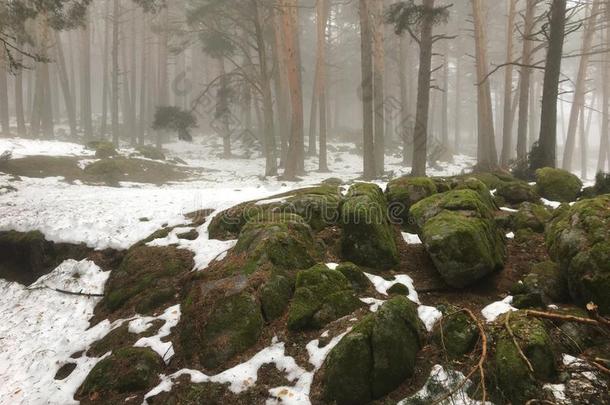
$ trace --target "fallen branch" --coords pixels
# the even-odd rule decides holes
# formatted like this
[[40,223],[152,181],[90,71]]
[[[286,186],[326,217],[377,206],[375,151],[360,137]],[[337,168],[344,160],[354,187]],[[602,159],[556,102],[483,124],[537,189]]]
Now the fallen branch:
[[559,314],[547,312],[532,310],[526,310],[525,312],[526,316],[555,320],[559,320],[567,322],[573,322],[591,325],[597,326],[601,324],[604,325],[604,323],[594,319],[581,317],[570,315]]
[[603,325],[610,328],[610,320],[607,319],[600,315],[598,311],[598,306],[592,302],[591,302],[586,305],[586,308],[589,314],[592,318],[596,320]]
[[477,317],[469,309],[463,308],[462,310],[476,323],[481,338],[482,352],[478,362],[458,385],[438,400],[434,401],[432,405],[436,405],[441,403],[450,398],[462,388],[477,371],[479,371],[481,381],[482,393],[482,403],[486,403],[487,393],[486,391],[484,365],[487,358],[487,336],[483,326]]
[[532,365],[528,358],[527,357],[523,352],[510,326],[510,316],[511,312],[509,311],[507,314],[505,321],[505,325],[506,329],[510,336],[520,356],[525,362],[527,364],[528,368],[532,375],[534,374],[534,370]]
[[77,292],[69,291],[56,288],[48,287],[50,286],[42,285],[44,286],[33,288],[28,289],[31,290],[40,290],[45,289],[68,295],[78,296],[89,297],[87,298],[98,297],[104,297],[104,294],[91,293]]
[[610,375],[610,369],[597,362],[598,360],[597,358],[594,360],[587,359],[588,362],[597,369],[601,372],[607,375]]

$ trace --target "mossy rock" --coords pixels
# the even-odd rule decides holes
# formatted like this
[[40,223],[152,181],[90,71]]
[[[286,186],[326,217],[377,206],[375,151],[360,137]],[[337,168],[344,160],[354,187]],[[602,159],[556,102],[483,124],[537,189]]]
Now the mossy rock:
[[148,145],[143,146],[137,146],[136,150],[142,157],[153,160],[160,160],[162,161],[166,159],[166,157],[162,150],[163,149]]
[[594,195],[598,196],[606,194],[610,194],[610,173],[599,172],[596,176],[594,186],[592,187]]
[[540,233],[544,232],[546,224],[548,223],[552,216],[552,214],[544,206],[527,202],[524,202],[516,213],[512,216],[511,225],[514,230],[529,229],[535,232]]
[[547,307],[544,303],[543,297],[540,292],[530,292],[528,293],[515,295],[511,304],[515,308],[520,309],[533,308],[544,309]]
[[473,190],[468,189],[454,190],[444,193],[434,195],[415,204],[410,210],[410,214],[419,232],[426,222],[444,210],[451,211],[468,212],[469,215],[491,220],[494,218],[495,205],[492,201],[490,196],[488,200],[482,198],[480,194]]
[[206,284],[195,285],[183,301],[182,306],[183,315],[177,327],[179,338],[180,346],[177,352],[187,364],[201,364],[205,368],[211,370],[220,367],[234,356],[250,348],[258,341],[264,326],[264,320],[260,305],[255,297],[244,290],[232,295],[226,290],[217,290],[212,298],[206,295],[211,293],[205,290]]
[[405,284],[399,283],[395,283],[387,290],[387,294],[390,295],[401,295],[408,296],[410,292],[409,288]]
[[492,220],[465,216],[458,212],[444,211],[426,222],[420,236],[436,268],[444,281],[452,287],[463,288],[477,281],[483,277],[503,267],[505,255],[505,243],[503,237]]
[[582,305],[592,302],[598,305],[601,314],[610,314],[610,258],[610,195],[605,195],[581,201],[568,208],[560,210],[553,218],[546,231],[546,243],[551,257],[559,263],[562,271],[567,279],[570,295],[575,302]]
[[566,202],[571,202],[576,200],[580,195],[583,185],[582,181],[575,175],[565,170],[546,167],[536,171],[536,190],[538,194],[546,199],[553,201]]
[[387,200],[390,219],[393,223],[400,224],[406,229],[409,229],[409,211],[411,206],[420,201],[438,192],[436,184],[432,179],[424,177],[412,177],[406,176],[390,181],[388,184],[385,192]]
[[287,326],[291,330],[318,329],[335,320],[349,314],[363,305],[355,295],[348,279],[339,271],[329,269],[326,265],[320,264],[297,273],[294,297],[288,312]]
[[117,270],[112,272],[107,283],[101,305],[110,313],[118,312],[123,315],[127,315],[137,312],[143,314],[151,314],[168,306],[179,291],[179,277],[191,271],[194,265],[192,252],[171,247],[159,247],[137,246],[130,249]]
[[325,362],[325,367],[322,380],[325,400],[339,404],[367,403],[388,394],[414,373],[416,356],[422,346],[423,326],[418,318],[416,305],[405,297],[397,296],[387,301],[376,313],[368,315],[355,325],[352,331],[345,336],[331,351]]
[[81,260],[87,257],[92,250],[83,244],[77,245],[62,243],[54,243],[46,240],[43,234],[38,231],[23,232],[11,231],[0,232],[0,279],[18,282],[28,286],[42,276],[52,271],[64,261],[68,259]]
[[196,229],[192,229],[186,232],[178,233],[176,236],[180,239],[186,240],[190,240],[192,241],[198,239],[199,235],[199,234]]
[[2,173],[18,177],[44,178],[49,177],[62,177],[69,181],[83,178],[83,171],[78,164],[82,158],[78,157],[56,156],[28,156],[23,158],[19,158],[0,161],[0,170]]
[[[527,364],[521,356],[512,338],[507,330],[503,327],[496,338],[496,348],[493,360],[495,376],[499,387],[506,399],[515,404],[525,404],[528,400],[539,398],[541,388],[538,381],[550,381],[556,374],[555,360],[552,348],[552,343],[543,321],[534,318],[528,317],[522,312],[509,313],[511,329],[523,353],[528,359],[534,371],[532,376]],[[506,317],[502,317],[499,322],[504,322]]]
[[338,186],[332,185],[322,185],[292,191],[269,197],[264,199],[243,203],[221,212],[213,218],[208,228],[210,238],[224,240],[237,237],[245,225],[250,221],[254,221],[268,216],[272,214],[277,216],[294,214],[299,216],[315,231],[319,231],[330,225],[337,223],[339,216],[339,208],[342,198]]
[[148,348],[137,348],[131,347],[116,350],[108,357],[100,361],[91,371],[78,391],[77,398],[84,398],[90,397],[96,394],[102,397],[114,394],[134,393],[152,388],[159,380],[159,375],[165,367],[162,360],[155,352]]
[[463,356],[473,351],[479,338],[479,331],[477,326],[469,316],[465,312],[454,306],[450,305],[444,305],[439,308],[443,314],[442,321],[437,324],[433,333],[433,338],[436,344],[451,357],[456,358]]
[[134,158],[126,158],[118,157],[102,159],[86,166],[84,170],[84,180],[91,182],[104,182],[110,185],[115,185],[120,181],[126,181],[143,183],[162,184],[173,181],[185,180],[191,176],[191,171],[172,165],[164,163]]
[[261,308],[264,316],[267,321],[272,321],[280,317],[285,311],[293,295],[293,285],[287,277],[276,274],[275,273],[262,287],[259,294],[261,303]]
[[95,157],[98,159],[105,159],[113,157],[118,155],[118,153],[114,146],[111,142],[101,141],[95,145]]
[[490,172],[475,172],[453,177],[454,181],[458,183],[458,184],[465,179],[470,178],[474,178],[478,180],[484,184],[490,190],[497,189],[502,183],[506,181],[511,181],[515,179],[509,176],[511,175],[501,174],[502,179],[495,174]]
[[342,231],[341,248],[342,258],[359,265],[380,269],[388,269],[398,264],[399,260],[395,237],[395,231],[387,219],[387,204],[383,192],[377,185],[365,183],[358,183],[351,187],[345,200],[341,207],[341,219]]
[[279,214],[267,213],[266,216],[251,220],[243,227],[236,245],[231,253],[237,254],[245,254],[247,258],[247,263],[242,270],[245,274],[251,274],[264,263],[270,263],[275,267],[292,270],[308,268],[315,264],[318,251],[310,226],[299,216],[295,214]]
[[549,304],[552,302],[566,302],[569,298],[569,292],[566,278],[562,273],[558,264],[551,261],[546,261],[534,265],[530,273],[524,278],[523,282],[528,292],[539,292],[543,297],[545,303]]
[[344,275],[349,281],[352,287],[356,291],[361,292],[366,290],[372,285],[370,281],[366,276],[361,268],[353,263],[346,262],[341,264],[335,269]]
[[504,183],[499,186],[496,191],[496,195],[502,197],[507,202],[511,204],[519,204],[525,202],[537,202],[540,200],[540,196],[536,192],[534,187],[525,182],[519,181],[514,181],[512,182]]
[[[460,190],[469,189],[475,191],[488,203],[491,199],[491,195],[490,188],[483,182],[475,177],[464,177],[458,181],[455,185],[453,189],[456,190]],[[490,205],[494,205],[491,202]]]

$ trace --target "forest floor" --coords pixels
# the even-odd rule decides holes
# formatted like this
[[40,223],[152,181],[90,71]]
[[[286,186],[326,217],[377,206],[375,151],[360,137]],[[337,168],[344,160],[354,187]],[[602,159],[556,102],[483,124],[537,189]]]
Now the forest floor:
[[[114,187],[55,176],[51,177],[0,173],[0,230],[39,231],[51,242],[82,243],[93,249],[126,249],[163,227],[176,227],[166,237],[154,242],[159,245],[174,243],[194,253],[195,269],[202,269],[232,247],[236,241],[210,240],[206,232],[210,218],[197,228],[198,238],[192,241],[177,239],[176,234],[194,229],[186,214],[201,210],[221,211],[242,202],[262,198],[319,183],[332,176],[347,182],[357,180],[362,160],[348,144],[333,144],[329,149],[331,173],[317,173],[315,159],[307,159],[308,174],[298,182],[286,182],[273,178],[263,179],[264,159],[241,151],[240,156],[227,160],[220,157],[222,145],[211,140],[203,144],[178,143],[165,145],[168,158],[179,158],[184,162],[175,165],[189,170],[189,178],[157,184],[131,181],[119,182]],[[100,297],[66,295],[55,290],[78,291],[94,295],[102,293],[109,273],[92,262],[68,260],[29,287],[0,280],[0,365],[0,404],[75,403],[74,394],[89,372],[102,359],[87,356],[71,359],[72,354],[88,350],[92,344],[122,323],[129,322],[129,329],[138,330],[154,321],[164,321],[156,333],[137,342],[165,356],[174,352],[167,337],[180,318],[180,306],[170,307],[157,317],[140,317],[112,322],[105,320],[90,328],[89,322]],[[452,292],[436,275],[429,257],[415,235],[403,234],[404,240],[400,247],[401,265],[391,274],[409,284],[420,303],[420,318],[430,326],[440,315],[432,306],[446,301],[467,308],[490,319],[511,309],[507,290],[534,263],[548,260],[542,242],[535,237],[524,241],[508,240],[509,260],[504,271],[493,276],[466,292]],[[316,396],[316,383],[311,372],[295,364],[291,353],[318,367],[346,328],[363,314],[357,314],[356,318],[339,322],[333,326],[336,330],[308,335],[300,350],[292,353],[282,336],[269,336],[269,346],[255,348],[238,359],[232,368],[210,378],[215,382],[229,383],[233,393],[257,386],[263,404],[269,398],[283,398],[287,403],[304,404]],[[73,143],[0,138],[0,153],[10,149],[14,160],[33,156],[66,157],[86,165],[96,161],[91,150]],[[430,345],[420,352],[416,376],[406,382],[387,398],[397,401],[421,388],[435,366],[442,360]],[[430,169],[430,175],[446,176],[459,174],[468,170],[474,162],[472,158],[457,155],[455,162]],[[388,283],[379,277],[369,276],[377,289],[370,301],[372,310],[387,294]],[[410,170],[401,166],[399,156],[388,156],[388,166],[395,176],[406,174]],[[67,378],[57,380],[55,372],[69,361],[77,365]],[[156,391],[160,392],[172,387],[172,379],[165,377]],[[266,365],[270,360],[283,364],[285,375]],[[330,338],[335,337],[322,348],[310,344]],[[286,374],[291,375],[296,383],[287,388]],[[122,148],[121,153],[128,157],[134,150]]]

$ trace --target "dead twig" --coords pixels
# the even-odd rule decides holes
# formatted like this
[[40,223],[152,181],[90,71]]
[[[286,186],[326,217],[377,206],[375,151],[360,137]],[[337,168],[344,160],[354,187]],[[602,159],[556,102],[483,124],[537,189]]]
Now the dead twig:
[[441,403],[450,398],[461,389],[478,370],[481,379],[482,395],[482,403],[486,402],[487,395],[485,383],[485,376],[484,367],[487,357],[487,337],[483,325],[475,315],[469,309],[463,308],[462,311],[469,315],[476,324],[480,334],[482,349],[481,355],[478,362],[458,385],[438,400],[434,401],[432,405],[436,405]]
[[50,286],[42,285],[44,286],[33,288],[28,289],[31,290],[41,290],[45,289],[68,295],[78,296],[82,296],[90,298],[95,297],[104,297],[104,294],[89,293],[68,291],[56,288],[48,287]]
[[532,310],[526,310],[525,312],[526,316],[555,320],[559,320],[567,322],[573,322],[591,325],[597,326],[601,324],[602,325],[606,324],[594,319],[581,317],[570,315],[559,314],[547,312]]
[[507,314],[505,321],[505,327],[511,338],[520,356],[525,362],[527,364],[528,368],[532,375],[534,374],[534,370],[532,365],[528,358],[527,357],[523,352],[510,326],[510,316],[511,312],[509,311]]

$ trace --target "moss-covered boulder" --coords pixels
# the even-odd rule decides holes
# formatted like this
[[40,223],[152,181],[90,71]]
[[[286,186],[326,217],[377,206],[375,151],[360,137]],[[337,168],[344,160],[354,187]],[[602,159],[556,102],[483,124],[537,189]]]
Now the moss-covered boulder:
[[582,181],[578,177],[567,171],[561,169],[549,168],[543,168],[536,171],[536,190],[538,194],[544,198],[552,201],[567,202],[575,201],[580,195],[583,185]]
[[346,404],[367,403],[383,396],[392,391],[414,372],[416,356],[422,346],[423,326],[418,318],[416,305],[405,297],[397,296],[387,301],[376,314],[371,314],[361,320],[338,344],[330,353],[325,362],[325,369],[323,377],[324,398],[339,405]]
[[274,215],[293,214],[300,216],[313,230],[318,231],[330,225],[336,224],[339,218],[339,208],[342,197],[337,185],[322,185],[316,187],[312,187],[291,191],[259,200],[243,203],[221,212],[212,219],[208,229],[210,238],[223,240],[236,238],[246,224],[250,221],[268,216],[270,213]]
[[456,181],[453,189],[458,190],[463,190],[467,189],[475,191],[485,200],[491,199],[491,195],[490,188],[483,182],[475,177],[465,177]]
[[479,180],[485,184],[490,190],[496,189],[500,186],[505,182],[515,181],[515,179],[510,173],[502,171],[496,171],[492,172],[475,172],[460,176],[456,179],[468,177],[473,177]]
[[356,296],[349,281],[340,271],[330,269],[326,266],[321,264],[297,273],[294,297],[289,309],[287,325],[290,330],[299,330],[320,328],[332,321],[349,314],[363,305]]
[[137,348],[131,347],[116,350],[109,356],[100,361],[91,371],[77,393],[77,398],[89,398],[93,397],[109,399],[112,395],[137,392],[152,388],[158,383],[160,374],[164,368],[164,364],[161,358],[149,348]]
[[469,316],[465,312],[454,306],[450,305],[444,305],[439,308],[443,315],[442,321],[437,324],[433,333],[433,338],[436,344],[452,358],[456,358],[472,352],[479,338],[479,332],[477,326]]
[[525,202],[536,202],[540,200],[540,196],[536,193],[535,188],[526,182],[518,181],[514,181],[512,182],[502,183],[496,190],[496,195],[501,197],[510,204],[519,204]]
[[162,149],[153,146],[147,145],[143,145],[136,148],[137,153],[143,157],[148,159],[155,160],[160,160],[162,161],[166,159],[166,157]]
[[415,204],[410,210],[410,214],[418,230],[421,230],[423,226],[427,221],[445,210],[450,211],[465,212],[469,215],[491,220],[494,218],[495,204],[491,201],[491,197],[487,199],[482,198],[480,194],[473,190],[469,189],[462,189],[460,190],[454,190],[444,193],[434,195]]
[[385,192],[389,210],[390,220],[394,223],[400,224],[407,229],[409,228],[409,211],[411,206],[420,201],[438,192],[436,184],[432,179],[424,177],[412,177],[406,176],[390,181],[388,184]]
[[246,350],[256,344],[262,332],[264,324],[264,319],[260,305],[255,296],[247,291],[244,276],[238,276],[232,279],[228,279],[213,283],[195,284],[182,303],[182,317],[177,327],[179,339],[178,355],[189,365],[199,364],[210,370],[220,367],[234,356]]
[[569,291],[573,300],[579,304],[583,305],[589,302],[593,302],[598,305],[601,314],[610,314],[610,258],[610,195],[604,195],[596,198],[584,200],[569,208],[564,209],[557,213],[547,228],[546,235],[546,241],[551,257],[560,264],[561,270],[567,279]]
[[149,314],[172,305],[180,290],[180,277],[193,269],[194,264],[192,252],[171,247],[160,247],[137,246],[130,249],[118,268],[111,273],[105,288],[104,297],[100,304],[107,312],[126,317],[134,313]]
[[492,220],[466,216],[458,212],[444,211],[426,222],[420,235],[426,249],[439,273],[446,283],[457,288],[465,287],[477,281],[483,277],[503,267],[505,254],[505,245],[504,238]]
[[511,218],[511,226],[513,230],[529,229],[535,232],[540,233],[544,232],[546,226],[552,215],[547,208],[542,205],[524,202],[519,209]]
[[382,191],[378,186],[373,184],[360,183],[351,187],[345,200],[341,207],[341,223],[343,230],[341,242],[341,248],[342,258],[359,265],[381,269],[389,269],[398,263],[398,252],[395,239],[395,232],[387,218],[387,205],[385,197]]
[[249,221],[242,229],[237,244],[231,253],[238,254],[243,254],[247,256],[247,263],[241,270],[245,273],[253,273],[263,264],[267,262],[276,267],[287,269],[302,269],[310,267],[316,263],[317,249],[311,228],[302,217],[295,214],[278,214],[268,213],[263,216]]
[[551,261],[546,261],[534,265],[530,273],[524,277],[523,283],[529,293],[538,293],[543,297],[543,301],[547,304],[567,301],[569,298],[569,293],[566,279],[562,273],[558,264]]
[[[517,341],[522,352],[528,359],[533,368],[533,374],[531,373],[527,364],[523,359],[509,332],[506,328],[499,325],[501,330],[496,338],[496,347],[493,362],[494,373],[498,383],[499,388],[506,399],[514,404],[525,404],[528,400],[539,398],[541,388],[539,381],[548,381],[556,374],[555,361],[552,349],[552,342],[543,322],[535,318],[528,317],[520,312],[508,313],[510,327],[514,336]],[[505,317],[501,317],[498,322],[505,322]]]
[[372,285],[369,279],[365,275],[363,270],[358,266],[350,262],[340,263],[336,270],[343,274],[347,278],[351,285],[354,290],[359,292],[364,291]]
[[113,143],[106,141],[92,141],[87,144],[88,148],[95,150],[95,157],[98,159],[105,159],[119,155]]
[[293,295],[293,285],[288,277],[278,274],[274,274],[261,288],[259,293],[262,312],[267,321],[272,321],[280,317],[286,309]]

